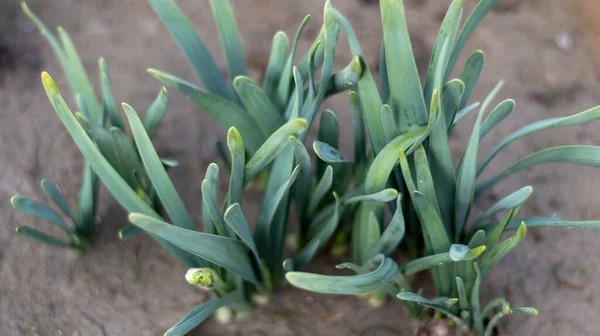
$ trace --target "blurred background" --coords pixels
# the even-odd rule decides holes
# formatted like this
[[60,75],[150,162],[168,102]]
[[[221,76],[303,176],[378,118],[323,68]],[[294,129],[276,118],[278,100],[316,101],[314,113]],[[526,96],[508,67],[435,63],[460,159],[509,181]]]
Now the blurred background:
[[[49,71],[63,91],[68,91],[65,79],[48,45],[21,11],[17,0],[0,0],[0,157],[2,164],[0,190],[0,335],[159,335],[205,298],[205,294],[186,284],[183,267],[146,236],[126,243],[119,241],[115,231],[125,225],[126,216],[104,190],[99,214],[101,221],[96,246],[81,256],[40,245],[16,235],[13,228],[25,224],[45,230],[49,228],[11,208],[9,198],[18,193],[41,199],[39,180],[46,176],[59,184],[72,203],[76,201],[82,159],[48,102],[39,79],[40,71]],[[500,79],[506,84],[497,101],[513,97],[518,109],[482,143],[484,153],[505,136],[531,121],[570,115],[600,104],[600,3],[596,0],[501,0],[497,8],[485,19],[468,44],[457,68],[461,68],[466,55],[477,48],[485,51],[486,65],[473,99],[482,100]],[[503,335],[597,335],[600,328],[600,285],[593,279],[600,279],[600,232],[563,229],[531,229],[526,241],[501,261],[484,283],[484,299],[503,296],[516,306],[535,306],[541,311],[538,317],[511,315],[500,326]],[[199,83],[180,50],[144,0],[30,0],[28,4],[52,30],[59,24],[70,33],[93,82],[97,82],[97,58],[103,56],[108,63],[115,98],[141,110],[149,106],[161,85],[145,71],[149,67],[165,70],[192,82]],[[287,288],[273,298],[273,303],[252,313],[248,319],[222,327],[211,319],[197,330],[197,335],[421,335],[418,324],[395,301],[375,310],[364,300],[353,297],[319,296]],[[178,159],[182,165],[171,174],[189,210],[200,219],[200,185],[206,166],[217,159],[213,144],[224,133],[180,94],[170,89],[170,106],[155,143],[162,156]],[[524,171],[496,188],[483,201],[488,205],[522,186],[533,185],[534,193],[522,210],[525,215],[556,215],[573,220],[600,219],[600,173],[592,168],[552,165]],[[258,80],[268,60],[272,36],[280,29],[292,37],[306,13],[313,16],[300,41],[298,55],[303,55],[318,33],[322,20],[323,0],[232,0],[251,74]],[[449,0],[404,0],[417,64],[423,75]],[[574,144],[600,144],[598,123],[542,132],[513,144],[492,163],[494,172],[518,158],[545,147]],[[332,2],[352,22],[371,69],[376,73],[382,36],[378,1],[339,0]],[[221,67],[226,68],[208,0],[179,0],[179,4],[196,27]],[[333,109],[348,132],[351,119],[344,94],[331,98],[324,106]],[[456,157],[470,135],[473,119],[468,117],[451,139]],[[352,59],[344,38],[340,38],[337,63],[341,68]],[[334,264],[343,261],[322,257],[319,268],[331,270]],[[351,134],[347,133],[341,149],[350,155]],[[257,195],[249,195],[245,206],[258,208]],[[465,0],[467,14],[477,1]],[[438,335],[446,335],[443,327],[435,329]]]

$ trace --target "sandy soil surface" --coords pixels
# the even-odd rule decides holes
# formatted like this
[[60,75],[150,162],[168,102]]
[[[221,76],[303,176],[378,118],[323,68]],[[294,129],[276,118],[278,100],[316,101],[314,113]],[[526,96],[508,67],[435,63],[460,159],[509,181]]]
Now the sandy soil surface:
[[[3,163],[0,184],[0,335],[159,335],[206,296],[185,283],[183,267],[145,236],[123,244],[115,232],[126,224],[124,214],[104,191],[100,212],[101,222],[95,247],[82,256],[39,245],[14,234],[14,227],[24,224],[47,230],[48,226],[13,210],[8,198],[17,193],[43,199],[37,183],[43,176],[55,180],[74,204],[78,190],[81,158],[47,101],[38,77],[42,70],[50,71],[67,93],[65,81],[50,49],[21,13],[16,0],[0,1],[0,157]],[[504,0],[476,32],[465,50],[483,49],[486,54],[486,67],[474,97],[481,99],[501,79],[507,83],[499,98],[515,98],[517,111],[484,141],[484,152],[509,133],[531,121],[569,115],[600,103],[600,26],[596,22],[600,9],[595,0]],[[592,280],[600,278],[600,231],[531,229],[525,243],[500,262],[484,284],[485,297],[505,296],[514,305],[536,306],[540,311],[540,317],[510,316],[500,325],[502,335],[594,335],[599,334],[600,286]],[[30,0],[30,6],[51,27],[61,24],[69,31],[93,80],[97,81],[97,57],[104,56],[108,62],[116,98],[142,110],[150,104],[160,85],[144,71],[149,65],[198,82],[190,67],[145,0],[48,1]],[[287,288],[278,292],[270,305],[255,312],[246,320],[220,327],[213,319],[198,328],[197,335],[414,335],[420,327],[399,304],[391,302],[381,309],[371,309],[365,301],[352,297],[319,296]],[[525,185],[532,185],[536,191],[523,210],[525,214],[549,216],[557,212],[564,218],[584,220],[600,218],[598,203],[599,171],[558,164],[525,171],[497,187],[484,201],[491,202]],[[206,166],[215,158],[214,139],[224,133],[172,89],[170,109],[156,141],[160,154],[181,160],[182,165],[172,175],[190,211],[199,219],[200,180]],[[266,64],[271,38],[278,29],[292,35],[306,13],[314,16],[299,46],[303,53],[317,34],[321,18],[323,0],[233,0],[252,74],[259,74]],[[561,144],[600,144],[599,124],[555,130],[531,136],[510,147],[492,163],[494,171],[533,151]],[[446,1],[405,0],[418,65],[424,70],[446,6]],[[360,4],[358,0],[340,0],[333,2],[352,21],[372,69],[376,69],[381,33],[378,5]],[[220,64],[224,66],[217,34],[207,1],[180,0],[180,4],[199,30]],[[345,125],[352,120],[343,97],[337,97],[327,102]],[[473,120],[467,118],[452,140],[457,156],[469,135]],[[346,45],[340,46],[339,66],[351,60]],[[329,268],[339,260],[321,259],[319,269]],[[249,195],[248,206],[257,209],[256,195]],[[476,1],[465,1],[470,9]]]

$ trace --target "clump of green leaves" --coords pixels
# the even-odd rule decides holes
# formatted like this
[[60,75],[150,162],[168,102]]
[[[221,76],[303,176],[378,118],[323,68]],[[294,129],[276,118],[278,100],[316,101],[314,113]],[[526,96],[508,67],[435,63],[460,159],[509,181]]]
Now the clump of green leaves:
[[[26,5],[22,2],[22,9],[33,22],[51,46],[61,66],[79,110],[75,116],[93,139],[100,150],[113,165],[130,186],[136,190],[137,194],[155,209],[160,209],[160,204],[156,198],[143,169],[134,145],[124,131],[124,124],[112,94],[107,66],[103,58],[99,59],[100,85],[102,92],[102,102],[99,102],[76,50],[68,34],[62,27],[57,27],[58,39]],[[98,179],[86,160],[83,172],[82,182],[77,211],[72,210],[55,183],[46,179],[42,180],[41,185],[42,190],[73,224],[70,225],[52,208],[23,196],[14,196],[11,201],[14,207],[28,214],[42,219],[61,228],[67,235],[68,241],[47,234],[27,226],[17,227],[16,232],[49,245],[83,250],[91,245],[96,225],[96,213],[98,205]],[[167,93],[163,87],[144,117],[144,125],[151,136],[155,133],[164,115],[167,104]],[[124,237],[135,233],[135,228],[131,227],[123,231]],[[166,159],[163,164],[171,166],[177,163]]]
[[[143,229],[190,269],[184,277],[190,284],[211,292],[214,298],[197,306],[166,333],[170,335],[183,335],[218,310],[243,317],[255,303],[263,303],[274,287],[285,279],[294,285],[314,292],[356,295],[368,293],[376,304],[389,294],[404,303],[416,317],[428,309],[437,310],[463,327],[488,336],[501,317],[513,312],[538,314],[533,308],[513,308],[501,297],[480,308],[479,286],[494,264],[524,239],[527,225],[600,228],[600,221],[577,222],[550,218],[518,218],[518,211],[532,192],[532,187],[521,188],[486,210],[477,219],[470,216],[476,200],[491,186],[524,169],[549,162],[565,162],[600,167],[600,148],[595,146],[572,146],[549,148],[522,158],[501,173],[477,182],[489,162],[511,142],[538,130],[586,123],[600,118],[600,107],[568,117],[541,121],[522,128],[497,145],[485,159],[478,163],[479,142],[515,109],[513,100],[506,100],[487,113],[500,85],[482,102],[471,136],[459,163],[452,161],[448,139],[455,125],[479,103],[469,104],[483,66],[483,52],[473,51],[458,78],[451,79],[459,55],[475,27],[499,0],[481,0],[461,28],[463,0],[453,1],[444,20],[432,54],[424,86],[420,82],[408,34],[402,0],[380,0],[384,35],[381,59],[381,93],[363,59],[362,51],[349,22],[327,1],[321,31],[299,65],[293,66],[297,43],[309,17],[303,21],[292,43],[282,31],[275,35],[268,65],[261,85],[247,77],[241,44],[230,1],[210,0],[229,68],[229,79],[224,76],[189,21],[172,0],[149,0],[150,4],[183,50],[206,89],[156,69],[148,71],[164,84],[179,90],[227,131],[227,144],[216,144],[229,176],[228,190],[222,201],[218,194],[220,170],[216,163],[209,166],[202,184],[203,231],[199,231],[175,189],[151,141],[153,131],[127,103],[122,105],[134,139],[135,169],[125,168],[102,143],[104,120],[94,123],[91,113],[72,113],[49,74],[42,73],[42,82],[53,107],[93,171],[129,214],[132,225],[121,234],[125,237]],[[339,151],[339,125],[335,112],[327,110],[321,113],[317,140],[311,145],[317,157],[313,173],[311,158],[303,142],[326,96],[347,90],[354,132],[354,160],[349,159]],[[325,276],[301,271],[332,237],[341,242],[350,235],[353,262],[337,265],[359,273],[353,276]],[[242,193],[258,175],[266,176],[266,187],[253,232],[242,207]],[[409,276],[430,269],[438,297],[429,300],[411,289]],[[334,73],[333,68],[337,42],[342,30],[348,38],[353,58],[347,67]],[[298,225],[291,240],[295,254],[287,256],[285,248],[292,204],[296,209]],[[417,257],[400,266],[388,256],[401,247]],[[124,132],[125,126],[112,102],[113,112],[107,111],[113,126]],[[511,238],[500,240],[503,232],[517,230]],[[350,225],[338,225],[346,217]]]
[[[529,186],[523,187],[493,205],[476,218],[471,215],[475,202],[485,191],[515,173],[540,164],[558,162],[600,167],[600,146],[563,146],[544,149],[519,160],[500,173],[478,181],[490,161],[508,145],[524,136],[540,130],[587,123],[600,118],[600,106],[572,116],[540,121],[521,128],[499,143],[482,161],[478,162],[480,141],[514,111],[515,102],[507,99],[487,113],[502,84],[497,86],[481,105],[473,130],[462,157],[458,163],[452,161],[448,139],[455,125],[468,113],[475,110],[479,103],[468,105],[482,69],[484,60],[481,50],[471,54],[458,78],[452,80],[452,73],[465,43],[477,25],[498,0],[481,0],[460,29],[460,23],[463,10],[463,0],[454,0],[450,5],[434,47],[424,86],[421,85],[410,42],[402,0],[380,0],[384,39],[381,58],[381,95],[367,68],[349,96],[352,110],[362,110],[371,148],[372,160],[357,183],[359,195],[373,195],[390,189],[398,192],[397,200],[362,199],[353,214],[352,253],[355,264],[342,264],[337,268],[349,268],[360,274],[355,276],[326,276],[300,272],[290,272],[285,276],[293,285],[316,292],[336,294],[371,294],[376,302],[388,293],[405,303],[415,315],[420,316],[423,308],[437,310],[465,329],[474,328],[480,335],[490,335],[500,317],[513,312],[538,314],[533,308],[513,308],[502,298],[494,300],[482,309],[479,300],[480,284],[494,265],[525,238],[527,226],[577,227],[600,229],[600,221],[570,221],[553,218],[518,218],[519,209],[534,190]],[[407,276],[430,269],[438,297],[428,299],[412,291]],[[330,7],[325,11],[346,33],[354,56],[363,57],[359,45],[348,21],[336,10]],[[419,257],[404,265],[397,265],[387,257],[400,244]],[[392,216],[388,225],[384,226],[386,204]],[[500,240],[502,233],[517,230],[509,239]],[[495,216],[503,213],[501,219],[496,221]]]
[[[302,22],[291,45],[286,35],[280,32],[275,35],[270,60],[261,86],[246,76],[244,56],[229,1],[210,1],[228,62],[231,88],[189,22],[172,0],[150,0],[150,4],[180,45],[206,87],[202,89],[190,83],[158,70],[148,71],[166,85],[178,89],[227,131],[227,144],[216,144],[229,173],[228,191],[221,203],[218,193],[220,168],[214,163],[209,166],[202,184],[203,231],[199,231],[182,202],[152,144],[148,129],[130,105],[122,104],[142,166],[135,171],[148,177],[148,184],[168,216],[163,216],[139,195],[135,186],[131,185],[107,152],[103,151],[87,121],[73,114],[61,96],[52,78],[46,73],[42,74],[42,81],[52,105],[71,136],[95,173],[119,203],[130,213],[129,219],[135,227],[144,230],[189,268],[186,278],[189,283],[211,292],[215,298],[199,305],[168,331],[167,335],[183,335],[217,310],[233,312],[237,316],[248,314],[251,304],[264,302],[276,285],[284,281],[284,259],[286,270],[302,270],[335,233],[343,210],[363,199],[391,200],[398,196],[395,191],[357,197],[338,198],[334,192],[343,192],[350,183],[353,167],[337,150],[339,127],[335,113],[326,110],[321,116],[319,139],[313,146],[321,159],[317,164],[317,176],[313,175],[310,156],[304,144],[309,128],[325,97],[352,87],[361,76],[364,66],[360,57],[355,57],[347,67],[337,72],[333,72],[335,48],[340,32],[339,26],[327,12],[329,2],[325,7],[326,15],[320,33],[298,68],[292,65],[298,41],[309,17]],[[242,192],[259,175],[266,176],[266,185],[259,215],[252,230],[242,209]],[[292,203],[298,210],[298,225],[294,239],[295,255],[288,259],[285,250]],[[334,183],[333,174],[343,176]]]

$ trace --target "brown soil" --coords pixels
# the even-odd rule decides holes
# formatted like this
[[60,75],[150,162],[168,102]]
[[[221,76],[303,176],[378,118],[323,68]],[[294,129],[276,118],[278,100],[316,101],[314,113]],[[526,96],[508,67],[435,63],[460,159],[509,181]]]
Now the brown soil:
[[[42,177],[52,178],[69,195],[77,195],[81,157],[50,107],[40,84],[39,72],[48,70],[66,91],[64,79],[48,45],[32,28],[14,1],[0,2],[0,19],[0,156],[4,162],[0,182],[0,212],[3,216],[0,233],[0,335],[159,335],[206,296],[184,283],[184,268],[145,236],[126,243],[119,241],[115,231],[126,224],[124,214],[105,192],[100,213],[102,222],[95,247],[80,257],[15,236],[14,227],[25,224],[47,230],[48,226],[13,210],[8,198],[17,193],[43,199],[37,184]],[[515,98],[518,110],[485,140],[483,151],[489,150],[493,144],[527,122],[576,113],[600,103],[600,25],[596,22],[600,9],[595,0],[503,0],[503,6],[484,20],[465,50],[484,49],[487,64],[475,96],[479,100],[501,79],[507,83],[499,98]],[[525,305],[540,308],[540,317],[511,315],[499,326],[503,335],[597,335],[600,325],[595,315],[600,309],[600,287],[592,280],[600,278],[600,231],[532,229],[525,243],[500,262],[484,284],[485,299],[503,295],[515,306]],[[96,59],[102,54],[110,66],[115,97],[143,110],[161,86],[144,71],[149,65],[198,82],[185,59],[145,1],[92,0],[30,1],[30,6],[51,27],[62,24],[70,33],[93,80],[97,81]],[[420,328],[400,305],[392,302],[376,310],[359,298],[316,295],[285,287],[274,297],[270,306],[256,310],[248,319],[221,327],[212,318],[199,329],[197,335],[412,335]],[[532,185],[536,191],[524,209],[525,214],[549,216],[558,212],[564,218],[584,220],[600,218],[597,193],[600,177],[597,170],[561,165],[552,165],[526,171],[496,187],[487,200],[498,199],[524,185]],[[214,137],[223,137],[223,132],[172,89],[169,113],[156,141],[161,154],[179,159],[182,164],[172,175],[192,214],[199,218],[198,198],[203,170],[214,158]],[[267,61],[271,36],[280,28],[292,35],[305,14],[314,15],[299,47],[303,52],[318,32],[323,0],[233,0],[253,74],[259,73]],[[561,144],[600,144],[597,124],[549,131],[529,137],[510,147],[493,162],[493,171],[532,151]],[[418,65],[426,65],[445,7],[446,1],[405,0]],[[381,36],[378,5],[360,5],[358,0],[340,0],[333,2],[350,19],[367,54],[367,62],[375,70]],[[225,65],[207,1],[178,1],[199,30],[221,65]],[[351,122],[343,96],[330,99],[326,105],[336,111],[344,125]],[[469,135],[472,118],[466,119],[453,138],[457,156]],[[339,66],[349,61],[346,45],[340,47]],[[330,269],[337,261],[322,259],[320,269]],[[245,204],[256,209],[257,203],[250,200]],[[465,1],[470,9],[476,1]]]

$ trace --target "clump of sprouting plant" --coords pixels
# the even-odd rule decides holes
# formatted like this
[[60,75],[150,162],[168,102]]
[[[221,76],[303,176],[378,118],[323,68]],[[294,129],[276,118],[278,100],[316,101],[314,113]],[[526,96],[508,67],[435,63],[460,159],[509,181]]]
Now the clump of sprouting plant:
[[[322,293],[356,295],[370,293],[374,302],[379,302],[387,293],[405,303],[414,315],[421,316],[423,308],[436,310],[455,322],[460,328],[473,329],[480,335],[490,335],[501,316],[514,312],[537,314],[534,308],[513,308],[502,298],[493,300],[482,309],[480,303],[480,284],[494,265],[525,238],[527,226],[576,227],[600,229],[600,221],[571,221],[554,218],[519,218],[518,212],[533,190],[530,186],[523,187],[502,199],[475,218],[471,214],[477,200],[483,193],[513,174],[540,164],[558,162],[600,167],[600,146],[562,146],[545,149],[522,158],[500,173],[478,180],[491,160],[511,143],[533,132],[565,126],[585,124],[600,118],[600,106],[568,117],[540,121],[521,128],[499,143],[482,161],[478,161],[480,141],[514,111],[515,102],[507,99],[487,113],[502,84],[497,86],[481,105],[469,140],[459,163],[452,161],[448,139],[455,125],[479,104],[468,104],[483,66],[483,53],[477,50],[471,54],[458,78],[453,79],[452,74],[459,55],[471,33],[498,0],[481,0],[459,30],[464,1],[455,0],[451,3],[434,47],[424,86],[421,86],[409,38],[402,0],[380,0],[383,34],[381,60],[381,95],[367,67],[349,95],[351,110],[362,110],[369,139],[372,159],[364,171],[364,176],[355,182],[358,196],[394,191],[399,196],[394,200],[363,199],[354,211],[351,235],[353,263],[342,264],[337,268],[349,268],[360,274],[355,276],[327,276],[301,272],[290,272],[285,276],[294,286]],[[438,297],[431,299],[424,298],[419,291],[413,292],[407,277],[422,270],[430,270]],[[325,14],[342,28],[348,37],[353,56],[362,57],[360,47],[349,23],[335,8],[328,7]],[[399,266],[387,256],[400,245],[419,258]],[[386,205],[392,215],[388,225],[384,226]],[[502,233],[517,230],[507,240],[501,240]],[[499,221],[494,217],[504,213]]]
[[[140,197],[155,209],[160,209],[160,204],[153,191],[140,161],[134,145],[125,133],[124,124],[110,87],[110,81],[105,59],[99,59],[100,83],[102,90],[102,102],[98,101],[75,47],[67,32],[61,26],[57,29],[58,39],[26,5],[22,2],[22,8],[25,13],[34,23],[51,46],[61,66],[79,110],[75,116],[85,127],[87,133],[93,138],[99,149]],[[91,245],[97,222],[98,194],[98,179],[87,160],[84,166],[78,205],[76,211],[72,210],[58,186],[50,180],[42,179],[41,186],[43,192],[64,214],[73,225],[69,225],[65,219],[50,207],[23,196],[15,196],[11,200],[14,207],[28,214],[44,220],[61,228],[66,234],[68,241],[44,233],[28,226],[21,226],[16,229],[18,233],[49,245],[79,250],[83,250]],[[145,115],[143,123],[151,137],[156,131],[164,115],[167,104],[167,92],[163,88]],[[126,237],[137,231],[135,227],[129,227],[121,232]],[[174,161],[164,159],[163,163],[168,166],[177,165]]]
[[[46,73],[42,74],[42,81],[52,105],[74,141],[99,178],[119,203],[130,213],[129,219],[135,227],[147,232],[189,269],[185,277],[189,283],[211,292],[215,299],[200,304],[168,331],[168,336],[185,334],[220,308],[223,316],[245,316],[254,304],[265,303],[274,286],[282,282],[285,274],[282,264],[285,258],[287,270],[301,270],[334,235],[344,210],[364,199],[390,200],[398,196],[395,191],[337,198],[348,186],[356,169],[337,151],[339,132],[338,120],[332,111],[323,112],[320,119],[319,140],[313,145],[320,159],[316,165],[316,176],[312,171],[311,157],[304,144],[310,126],[325,97],[354,87],[365,66],[360,57],[355,57],[347,67],[337,72],[333,72],[335,49],[341,28],[328,13],[329,3],[324,7],[326,15],[320,33],[298,67],[292,65],[298,41],[309,17],[303,21],[291,45],[283,31],[275,34],[270,60],[261,86],[246,76],[245,63],[238,32],[229,1],[210,1],[229,66],[230,88],[203,43],[185,16],[172,0],[150,0],[150,4],[179,44],[206,87],[202,89],[181,79],[157,70],[148,71],[165,84],[180,91],[227,131],[227,145],[218,143],[217,147],[229,172],[229,186],[223,202],[219,204],[218,185],[221,172],[216,163],[209,166],[202,184],[203,231],[199,231],[182,202],[152,144],[149,133],[135,111],[127,103],[123,105],[142,167],[137,172],[143,172],[169,218],[165,218],[139,196],[137,191],[118,171],[116,164],[96,144],[87,121],[74,115],[62,98],[52,78]],[[259,175],[266,176],[266,184],[259,214],[253,221],[254,231],[242,210],[242,192]],[[289,260],[285,252],[292,203],[298,211],[298,226],[293,241],[295,253]]]
[[[518,130],[497,145],[482,161],[478,162],[480,140],[514,111],[514,102],[507,99],[487,113],[501,85],[494,89],[481,105],[469,142],[458,164],[452,161],[448,139],[455,125],[479,104],[469,104],[483,66],[483,52],[472,52],[458,78],[451,79],[458,57],[471,33],[498,0],[481,0],[461,28],[463,0],[453,0],[442,25],[422,88],[408,34],[401,0],[380,0],[384,37],[381,59],[381,94],[377,87],[350,24],[328,1],[325,6],[323,27],[299,66],[292,66],[297,43],[309,17],[303,21],[291,45],[285,33],[276,33],[262,85],[248,78],[239,35],[229,1],[210,0],[229,68],[229,79],[222,75],[200,37],[173,0],[148,0],[184,52],[207,89],[203,89],[159,70],[148,70],[155,78],[183,93],[227,131],[227,144],[216,144],[229,174],[228,192],[221,204],[217,193],[221,171],[215,163],[209,166],[202,184],[203,231],[199,231],[177,193],[151,141],[153,131],[127,103],[122,105],[134,139],[132,152],[137,161],[130,182],[131,165],[121,171],[122,163],[102,144],[105,114],[98,121],[93,117],[87,100],[77,99],[81,113],[72,114],[49,74],[42,74],[42,83],[56,112],[93,171],[128,213],[132,224],[122,236],[144,230],[189,268],[184,277],[190,284],[211,292],[214,298],[197,306],[166,333],[170,335],[183,335],[219,309],[226,316],[247,314],[253,303],[264,303],[274,286],[286,279],[294,285],[314,292],[357,295],[369,293],[373,303],[380,303],[388,294],[402,301],[415,316],[422,316],[427,309],[437,310],[461,327],[489,336],[500,317],[513,312],[537,314],[533,308],[513,308],[501,297],[480,308],[480,284],[494,265],[525,238],[526,226],[556,226],[600,228],[600,221],[577,222],[551,218],[518,218],[518,211],[532,192],[532,187],[521,188],[487,209],[477,219],[470,216],[476,200],[487,190],[516,172],[544,163],[563,162],[600,167],[600,148],[596,146],[568,146],[545,149],[521,159],[502,172],[477,182],[489,162],[509,144],[535,131],[590,122],[600,118],[599,107],[572,116],[540,121]],[[354,160],[349,159],[339,151],[339,125],[334,111],[321,112],[318,139],[312,146],[317,158],[313,172],[311,158],[303,142],[326,96],[347,90],[354,131]],[[350,234],[353,263],[339,264],[360,274],[352,276],[327,276],[300,272],[331,238],[342,242]],[[242,209],[242,193],[259,174],[267,180],[264,195],[253,231]],[[430,269],[438,297],[429,300],[411,288],[410,275]],[[341,71],[333,72],[336,44],[342,30],[347,36],[353,56],[352,62]],[[291,241],[295,252],[290,258],[284,252],[292,204],[296,209],[298,225]],[[113,128],[126,129],[112,98],[106,104]],[[398,265],[388,256],[400,247],[417,257],[403,265]],[[500,240],[502,232],[517,230],[510,239]],[[341,218],[352,218],[349,226],[339,225]],[[66,50],[56,54],[74,55],[63,41]],[[84,73],[81,66],[74,70],[78,79]]]

